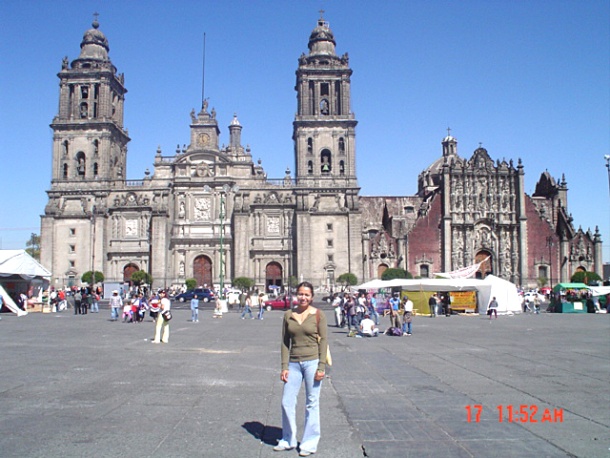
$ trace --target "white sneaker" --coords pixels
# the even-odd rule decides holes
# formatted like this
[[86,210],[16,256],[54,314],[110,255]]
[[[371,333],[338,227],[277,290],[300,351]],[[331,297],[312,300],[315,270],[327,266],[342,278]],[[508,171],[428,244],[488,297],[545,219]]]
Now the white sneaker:
[[274,447],[273,448],[274,451],[286,451],[294,449],[294,447],[291,447],[279,444]]

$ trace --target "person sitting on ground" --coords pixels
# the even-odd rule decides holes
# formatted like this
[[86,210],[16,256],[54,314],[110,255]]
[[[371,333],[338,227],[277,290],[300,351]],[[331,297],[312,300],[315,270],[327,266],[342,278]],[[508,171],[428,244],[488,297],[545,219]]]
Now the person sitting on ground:
[[379,330],[375,325],[375,322],[371,319],[369,314],[365,314],[364,319],[360,322],[359,329],[359,335],[365,337],[374,337],[378,336]]

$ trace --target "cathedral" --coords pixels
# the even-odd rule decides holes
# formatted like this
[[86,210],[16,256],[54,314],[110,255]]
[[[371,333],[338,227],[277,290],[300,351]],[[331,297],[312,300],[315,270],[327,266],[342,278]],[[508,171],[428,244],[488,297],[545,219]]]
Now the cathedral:
[[380,277],[385,269],[399,267],[420,278],[481,263],[477,276],[492,274],[524,286],[567,281],[577,269],[602,273],[601,233],[576,229],[567,208],[567,183],[563,176],[559,181],[544,172],[531,196],[524,192],[524,172],[522,162],[493,160],[486,149],[478,147],[468,159],[458,155],[458,141],[450,133],[441,141],[442,155],[419,175],[416,196],[361,197],[356,172],[356,120],[351,108],[351,70],[347,53],[338,56],[334,36],[325,18],[320,18],[309,37],[308,52],[300,55],[296,72],[297,108],[293,123],[294,171],[287,169],[284,177],[269,179],[260,162],[254,163],[250,149],[242,145],[242,126],[235,115],[228,128],[228,146],[220,146],[221,127],[207,100],[202,101],[200,111],[190,111],[190,144],[168,156],[159,147],[153,159],[154,169],[139,180],[126,179],[128,133],[123,123],[126,95],[124,77],[110,61],[108,41],[96,20],[82,38],[80,56],[71,62],[64,57],[60,72],[59,111],[50,124],[53,132],[52,178],[41,226],[41,262],[53,272],[52,287],[79,284],[84,271],[101,271],[107,281],[129,282],[133,272],[141,269],[151,274],[154,288],[181,285],[190,277],[200,285],[228,286],[237,277],[251,278],[260,289],[285,286],[291,279],[311,281],[317,287],[334,288],[339,275],[352,272],[360,282]]

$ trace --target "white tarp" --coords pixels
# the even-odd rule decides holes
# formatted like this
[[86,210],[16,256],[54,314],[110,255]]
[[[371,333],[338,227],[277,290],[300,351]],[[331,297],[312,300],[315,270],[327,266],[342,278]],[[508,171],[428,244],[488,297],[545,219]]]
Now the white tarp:
[[0,284],[0,294],[3,298],[4,304],[8,309],[17,314],[17,316],[22,316],[27,315],[28,312],[22,310],[17,306],[13,300],[8,294],[4,288]]
[[50,277],[52,274],[27,253],[25,250],[0,250],[0,276],[20,275],[24,278],[30,279],[36,277]]
[[593,296],[604,296],[608,294],[610,294],[610,286],[600,286],[596,287],[590,286],[588,287],[591,292]]
[[372,280],[356,287],[358,289],[374,289],[399,287],[403,290],[410,291],[444,292],[459,291],[478,291],[477,297],[479,313],[486,314],[487,307],[492,297],[495,296],[498,303],[498,313],[518,312],[522,311],[522,302],[517,290],[517,285],[489,274],[484,280],[476,279],[395,279],[386,281],[378,280]]

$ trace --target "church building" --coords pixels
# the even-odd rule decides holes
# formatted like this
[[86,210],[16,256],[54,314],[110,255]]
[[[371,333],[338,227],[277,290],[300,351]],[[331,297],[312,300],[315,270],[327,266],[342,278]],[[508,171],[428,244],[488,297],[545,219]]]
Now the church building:
[[576,229],[567,208],[567,183],[543,172],[532,196],[525,194],[522,161],[496,161],[480,146],[467,160],[458,155],[458,141],[449,134],[441,141],[442,155],[419,175],[417,195],[363,197],[357,179],[356,120],[351,108],[351,70],[347,53],[338,56],[334,36],[327,22],[321,17],[310,35],[307,52],[300,55],[296,72],[297,108],[293,123],[294,171],[287,169],[284,177],[270,180],[259,162],[254,163],[250,149],[242,144],[242,126],[236,115],[228,127],[229,145],[220,147],[221,126],[207,100],[190,113],[190,144],[168,156],[159,148],[153,159],[154,171],[137,180],[126,179],[127,147],[130,140],[123,121],[127,90],[122,77],[110,60],[108,42],[97,21],[84,33],[79,57],[71,62],[64,57],[60,72],[59,112],[53,120],[52,176],[45,213],[41,218],[41,263],[51,269],[53,287],[78,284],[84,271],[102,271],[107,281],[129,282],[133,271],[144,270],[152,274],[154,288],[181,284],[194,277],[199,285],[228,285],[236,277],[249,277],[260,289],[286,285],[291,278],[308,280],[320,287],[333,288],[339,274],[353,273],[360,283],[380,276],[386,268],[401,267],[417,277],[429,277],[483,261],[477,275],[483,277],[490,273],[525,286],[535,286],[540,277],[555,283],[568,280],[577,269],[602,273],[601,233]]

